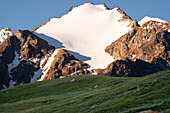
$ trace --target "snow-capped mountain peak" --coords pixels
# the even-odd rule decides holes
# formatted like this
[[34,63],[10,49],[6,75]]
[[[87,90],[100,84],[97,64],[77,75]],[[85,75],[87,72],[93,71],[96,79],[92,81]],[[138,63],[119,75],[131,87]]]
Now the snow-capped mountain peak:
[[158,18],[154,18],[146,16],[145,17],[137,23],[140,23],[138,24],[142,26],[143,24],[151,20],[160,22],[169,23],[166,21]]
[[[105,53],[104,49],[112,42],[116,40],[121,36],[128,32],[132,29],[131,25],[133,22],[130,17],[129,17],[122,11],[117,7],[112,9],[108,9],[105,4],[99,5],[94,5],[91,3],[85,3],[85,4],[73,8],[65,15],[60,18],[54,18],[49,21],[45,24],[37,29],[36,32],[39,34],[44,34],[49,37],[51,37],[63,43],[64,48],[70,51],[74,51],[73,55],[78,59],[87,63],[92,67],[90,68],[104,68],[106,67],[108,63],[112,62],[114,60],[109,54]],[[85,57],[80,57],[79,55],[83,56]],[[75,52],[79,54],[74,54]],[[43,39],[47,40],[46,38]]]

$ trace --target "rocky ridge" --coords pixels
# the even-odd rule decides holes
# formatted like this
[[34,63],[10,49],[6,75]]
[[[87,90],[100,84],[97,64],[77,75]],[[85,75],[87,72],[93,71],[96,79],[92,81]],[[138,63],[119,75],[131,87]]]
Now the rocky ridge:
[[[165,23],[153,21],[148,21],[140,27],[137,27],[135,28],[131,31],[121,37],[110,45],[105,48],[105,51],[111,55],[112,55],[115,60],[117,60],[117,61],[109,65],[109,66],[114,64],[115,65],[122,60],[123,61],[127,62],[126,58],[127,59],[129,59],[129,64],[131,64],[131,62],[136,63],[136,66],[142,71],[140,72],[147,70],[144,68],[140,67],[140,65],[143,65],[143,67],[148,67],[148,73],[146,74],[144,73],[139,75],[142,76],[146,75],[149,73],[153,73],[164,69],[170,66],[170,58],[169,54],[170,50],[169,51],[170,39],[170,33],[167,31],[170,29],[170,25],[169,23]],[[138,59],[144,62],[146,62],[150,64],[151,66],[147,66],[148,64],[144,65],[139,63],[138,60]],[[128,74],[131,76],[136,76],[140,74],[135,73],[137,74]],[[127,69],[124,68],[120,70],[126,70],[127,72]],[[112,70],[113,69],[117,67],[112,66]],[[125,63],[122,64],[127,66],[129,66]],[[106,70],[110,70],[107,66]],[[157,67],[158,68],[154,68],[155,64]],[[154,66],[151,69],[150,67]],[[112,76],[111,74],[107,74],[107,75],[111,75]]]
[[[16,34],[12,36],[8,35],[6,39],[1,43],[0,44],[0,62],[1,66],[0,77],[0,89],[2,89],[22,84],[27,83],[34,82],[41,79],[42,75],[43,77],[42,81],[43,80],[58,78],[62,76],[72,76],[72,73],[78,71],[82,73],[86,74],[89,72],[83,70],[87,69],[87,64],[83,63],[70,54],[65,50],[60,48],[61,49],[57,49],[49,44],[48,46],[48,42],[40,38],[29,31],[27,30],[17,30]],[[47,73],[43,76],[43,71],[44,73],[47,69],[43,68],[48,62],[49,59],[53,54],[56,49],[57,51],[58,51],[50,65],[48,65],[48,69]]]
[[83,63],[76,58],[65,50],[60,48],[55,51],[58,51],[54,54],[55,53],[51,53],[55,55],[52,56],[54,57],[52,62],[49,66],[48,63],[49,57],[46,57],[45,61],[41,64],[41,66],[45,71],[43,76],[42,74],[42,77],[38,80],[45,80],[58,78],[63,77],[75,75],[89,74],[91,72],[87,71],[88,64],[84,63]]

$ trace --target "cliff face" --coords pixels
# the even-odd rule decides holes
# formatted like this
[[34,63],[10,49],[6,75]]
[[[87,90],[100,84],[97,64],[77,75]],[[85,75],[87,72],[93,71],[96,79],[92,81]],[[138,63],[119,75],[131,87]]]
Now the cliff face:
[[[47,41],[41,39],[30,32],[31,31],[26,30],[22,31],[23,30],[18,30],[16,33],[16,35],[13,34],[13,36],[7,35],[3,37],[7,37],[0,43],[0,61],[1,65],[0,78],[0,89],[6,88],[22,84],[23,83],[30,83],[32,78],[34,77],[36,71],[38,71],[40,67],[39,66],[41,58],[47,54],[49,53],[47,52],[55,48],[51,46],[46,42]],[[6,31],[10,32],[10,28]],[[40,74],[39,77],[41,76]]]
[[20,41],[14,36],[7,36],[7,38],[0,43],[0,65],[1,63],[0,79],[1,83],[0,81],[0,89],[5,88],[10,86],[9,83],[11,79],[11,78],[8,71],[9,68],[8,65],[9,64],[13,62],[15,56],[15,52],[19,52],[20,48],[19,49]]
[[126,58],[128,58],[135,61],[135,59],[140,59],[151,63],[155,58],[159,59],[160,58],[166,60],[169,66],[169,55],[170,49],[169,51],[170,39],[170,34],[168,31],[169,28],[170,30],[170,24],[168,23],[162,23],[154,21],[149,21],[142,26],[137,28],[122,36],[121,38],[114,42],[105,49],[106,52],[113,56],[115,60],[120,60]]
[[[41,65],[44,70],[44,75],[42,75],[42,77],[38,80],[45,80],[57,78],[69,76],[76,75],[88,74],[91,72],[87,71],[88,64],[84,63],[83,63],[76,58],[65,50],[60,48],[61,49],[56,50],[53,54],[52,52],[52,56],[48,58],[46,58],[47,61]],[[53,57],[53,60],[49,66],[48,61],[49,60],[51,60],[51,57]]]

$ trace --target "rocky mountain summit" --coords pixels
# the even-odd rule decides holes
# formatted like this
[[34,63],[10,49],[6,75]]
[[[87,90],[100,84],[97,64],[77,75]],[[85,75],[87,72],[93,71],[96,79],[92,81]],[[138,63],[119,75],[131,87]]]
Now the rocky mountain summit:
[[163,70],[170,66],[170,23],[155,21],[149,17],[149,21],[142,20],[140,24],[136,20],[132,20],[127,14],[118,7],[111,9],[104,5],[95,5],[87,2],[86,4],[70,9],[68,13],[60,18],[53,18],[41,25],[31,32],[28,30],[17,30],[15,34],[11,29],[8,28],[0,30],[0,89],[3,89],[27,83],[70,76],[88,74],[94,74],[115,77],[139,77]]

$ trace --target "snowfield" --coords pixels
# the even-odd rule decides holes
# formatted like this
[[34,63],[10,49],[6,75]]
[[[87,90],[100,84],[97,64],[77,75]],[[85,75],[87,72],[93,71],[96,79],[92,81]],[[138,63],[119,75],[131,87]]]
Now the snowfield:
[[50,20],[47,24],[37,29],[35,34],[43,34],[47,36],[48,38],[46,39],[43,36],[43,40],[44,39],[48,41],[48,42],[56,47],[57,44],[56,44],[50,40],[49,37],[51,37],[61,42],[64,47],[63,48],[67,50],[77,58],[82,61],[89,64],[93,69],[96,68],[104,68],[110,63],[114,61],[113,57],[106,53],[105,52],[104,50],[107,46],[120,37],[131,30],[131,26],[128,25],[132,22],[130,20],[126,21],[118,21],[122,19],[123,15],[117,11],[117,7],[113,9],[109,10],[108,11],[104,5],[94,5],[90,3],[87,3],[80,6],[73,8],[72,11],[65,15],[60,18],[54,18]]

